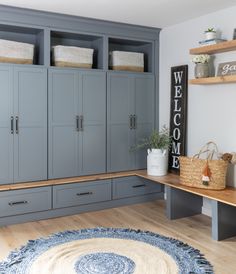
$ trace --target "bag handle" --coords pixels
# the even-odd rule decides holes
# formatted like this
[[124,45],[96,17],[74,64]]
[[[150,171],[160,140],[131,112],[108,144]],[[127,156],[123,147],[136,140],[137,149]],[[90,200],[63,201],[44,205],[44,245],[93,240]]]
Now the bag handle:
[[[215,142],[211,141],[208,142],[201,148],[199,152],[192,157],[193,158],[198,158],[199,160],[200,156],[201,155],[207,152],[208,152],[207,159],[208,160],[212,160],[213,157],[216,152],[218,155],[219,150],[218,152],[218,147]],[[210,149],[210,146],[214,146],[214,148]]]

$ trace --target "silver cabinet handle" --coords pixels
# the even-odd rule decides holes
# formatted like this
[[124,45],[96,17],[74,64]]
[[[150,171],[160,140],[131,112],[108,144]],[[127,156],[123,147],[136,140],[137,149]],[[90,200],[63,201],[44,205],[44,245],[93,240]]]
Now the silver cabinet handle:
[[80,130],[79,125],[79,116],[77,114],[76,119],[76,131],[79,131]]
[[22,204],[26,204],[29,202],[27,201],[23,200],[25,201],[23,201],[9,202],[9,204],[8,202],[9,206],[13,206]]
[[19,134],[19,118],[17,115],[15,118],[15,130],[16,134]]
[[133,115],[130,115],[129,118],[129,128],[132,129],[133,129]]
[[14,118],[15,117],[11,116],[11,134],[14,134]]
[[83,121],[84,123],[84,119],[83,115],[80,115],[80,126],[79,127],[80,131],[83,131],[84,129],[84,125]]
[[135,115],[133,115],[133,129],[136,129],[137,127],[137,116]]

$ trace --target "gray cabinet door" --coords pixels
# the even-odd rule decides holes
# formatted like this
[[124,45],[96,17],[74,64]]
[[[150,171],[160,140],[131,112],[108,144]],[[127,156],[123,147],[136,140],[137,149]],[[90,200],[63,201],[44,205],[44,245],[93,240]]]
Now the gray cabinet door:
[[13,135],[11,132],[11,116],[13,120],[13,78],[12,67],[2,65],[0,68],[0,184],[6,184],[13,183]]
[[79,84],[78,78],[76,70],[64,69],[66,70],[58,69],[50,69],[48,81],[49,81],[49,100],[48,104],[49,112],[49,178],[71,177],[79,175],[79,141],[78,137],[79,133],[76,128],[76,118],[79,114],[79,100],[78,96]]
[[103,72],[94,72],[87,71],[79,73],[79,84],[80,82],[79,91],[79,105],[80,103],[79,109],[83,119],[82,129],[79,133],[79,139],[80,147],[79,151],[80,165],[80,175],[102,173],[106,172],[106,74]]
[[14,146],[14,181],[17,182],[41,180],[47,179],[47,73],[46,69],[40,68],[31,68],[19,66],[20,67],[14,67],[14,109],[15,123]]
[[[135,83],[135,104],[136,126],[136,131],[135,129],[136,137],[136,145],[143,139],[148,137],[152,131],[154,127],[154,77],[150,75],[136,75],[134,79]],[[136,169],[146,168],[147,150],[145,149],[141,149],[136,152]]]
[[[108,144],[107,154],[108,162],[108,171],[116,171],[146,168],[146,150],[142,150],[135,152],[129,149],[140,141],[140,140],[149,136],[154,126],[154,77],[151,75],[145,75],[137,73],[126,73],[114,72],[108,74],[107,86],[108,92],[107,132]],[[135,125],[133,129],[130,129],[129,120],[129,115],[135,115]]]
[[134,114],[134,90],[132,78],[129,74],[121,73],[115,73],[109,72],[107,78],[107,104],[108,102],[107,111],[107,142],[108,146],[107,151],[107,159],[108,171],[119,171],[131,169],[135,169],[135,153],[130,151],[131,146],[135,144],[135,134],[134,130],[130,129],[130,122],[129,118],[131,114]]

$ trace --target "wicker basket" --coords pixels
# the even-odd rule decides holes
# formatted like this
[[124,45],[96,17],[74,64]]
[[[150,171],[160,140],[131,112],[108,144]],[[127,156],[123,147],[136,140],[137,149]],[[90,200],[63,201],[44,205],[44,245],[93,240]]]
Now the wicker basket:
[[[228,164],[229,163],[223,160],[216,160],[212,159],[214,153],[218,151],[217,146],[213,142],[208,142],[200,151],[200,152],[192,157],[181,156],[179,157],[180,165],[180,184],[191,187],[216,190],[223,190],[226,186],[226,175]],[[206,153],[207,151],[208,155],[206,159],[200,159],[201,154]],[[204,170],[208,169],[209,176],[205,176]],[[209,149],[210,145],[215,145],[215,149],[213,150]]]
[[144,70],[144,55],[143,53],[133,52],[117,51],[113,51],[111,52],[110,53],[110,57],[109,61],[110,63],[109,65],[112,70],[123,70],[128,71],[143,72]]
[[33,63],[34,51],[34,45],[32,44],[18,42],[1,39],[0,40],[0,62],[7,63],[26,64],[31,64]]
[[89,48],[73,47],[69,46],[65,46],[57,45],[59,46],[55,46],[52,48],[53,52],[53,61],[55,66],[64,67],[69,67],[88,68],[92,68],[93,62],[93,54],[94,50]]

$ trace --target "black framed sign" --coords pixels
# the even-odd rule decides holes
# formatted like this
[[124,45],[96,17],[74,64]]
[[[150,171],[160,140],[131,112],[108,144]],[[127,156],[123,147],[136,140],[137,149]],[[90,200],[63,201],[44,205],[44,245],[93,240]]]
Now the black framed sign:
[[172,143],[169,152],[169,171],[179,172],[179,155],[186,155],[186,143],[187,111],[187,103],[188,81],[188,65],[183,65],[181,66],[171,67],[171,88],[170,111],[170,136],[172,136]]

